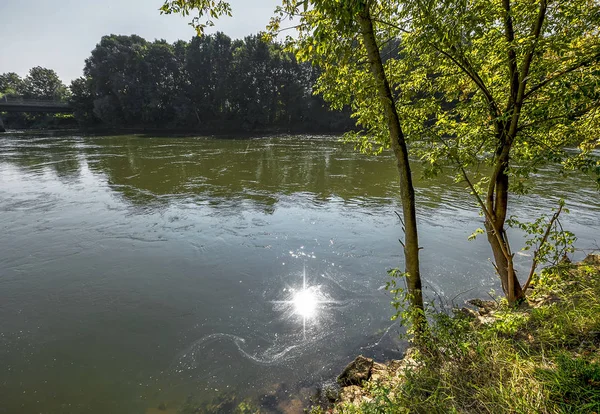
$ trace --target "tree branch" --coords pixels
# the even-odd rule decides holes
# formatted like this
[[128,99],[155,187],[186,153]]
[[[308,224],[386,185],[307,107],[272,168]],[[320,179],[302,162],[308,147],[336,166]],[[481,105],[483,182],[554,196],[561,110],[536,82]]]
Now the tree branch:
[[[468,61],[463,56],[462,62],[457,59],[456,57],[432,44],[430,44],[434,49],[448,58],[464,72],[476,85],[486,98],[493,117],[497,117],[500,115],[497,104],[493,96],[477,72],[472,67]],[[456,47],[450,46],[455,51],[456,51]]]
[[563,206],[562,203],[551,219],[547,227],[540,244],[534,253],[532,265],[526,282],[522,289],[524,294],[525,294],[530,285],[538,263],[538,258],[540,251],[542,247],[546,242],[551,230],[554,223],[558,218],[562,210]]
[[528,92],[524,94],[523,100],[527,99],[533,94],[548,84],[554,81],[567,74],[596,62],[600,61],[600,53],[597,53],[590,58],[577,63],[554,75],[548,78],[547,78],[531,88]]

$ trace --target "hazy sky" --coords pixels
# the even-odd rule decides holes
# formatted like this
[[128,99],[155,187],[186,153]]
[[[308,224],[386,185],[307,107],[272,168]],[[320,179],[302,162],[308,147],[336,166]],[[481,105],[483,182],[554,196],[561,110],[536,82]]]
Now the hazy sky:
[[[195,33],[192,27],[187,25],[190,19],[177,16],[161,16],[158,10],[164,0],[0,0],[0,73],[15,72],[24,77],[32,66],[42,66],[55,70],[67,85],[75,78],[81,76],[85,60],[104,34],[120,34],[124,35],[137,34],[149,40],[165,39],[171,42],[180,39],[189,40]],[[231,0],[234,17],[217,20],[215,28],[211,28],[208,32],[219,30],[234,38],[239,38],[263,30],[279,0]]]

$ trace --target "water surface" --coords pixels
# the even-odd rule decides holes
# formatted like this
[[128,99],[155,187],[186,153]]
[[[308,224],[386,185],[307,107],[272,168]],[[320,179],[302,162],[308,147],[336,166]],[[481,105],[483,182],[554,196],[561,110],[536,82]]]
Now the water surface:
[[[274,412],[284,409],[283,395],[307,394],[314,385],[334,377],[357,353],[379,358],[399,357],[404,346],[397,338],[400,327],[390,321],[392,311],[384,288],[387,269],[403,265],[398,241],[402,231],[394,212],[399,210],[397,176],[391,158],[362,156],[331,137],[270,137],[250,139],[115,137],[96,137],[6,134],[0,140],[0,413],[169,413],[222,395],[263,396],[262,403]],[[464,184],[455,184],[449,174],[430,180],[417,180],[423,268],[428,296],[461,303],[465,298],[484,295],[498,288],[485,238],[470,241],[466,239],[482,223],[472,199],[465,198]],[[577,234],[581,250],[597,246],[600,205],[592,180],[579,174],[556,176],[551,168],[539,172],[530,195],[515,199],[511,213],[527,218],[548,210],[561,198],[567,198],[571,214],[563,218],[563,225]],[[304,320],[288,302],[305,280],[321,301],[314,316]],[[521,270],[530,258],[518,255]],[[523,244],[518,233],[512,244]]]

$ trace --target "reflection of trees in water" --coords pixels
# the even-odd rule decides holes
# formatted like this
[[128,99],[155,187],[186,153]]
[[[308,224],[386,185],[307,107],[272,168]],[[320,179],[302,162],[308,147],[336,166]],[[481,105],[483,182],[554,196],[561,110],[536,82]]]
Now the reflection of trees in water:
[[[303,198],[312,205],[326,204],[333,198],[349,205],[376,206],[395,204],[398,190],[397,176],[392,159],[386,156],[367,156],[356,153],[352,148],[331,138],[288,137],[245,139],[148,138],[129,136],[73,138],[69,137],[28,136],[11,141],[4,151],[6,161],[30,170],[51,169],[62,182],[72,182],[80,176],[82,159],[86,161],[90,170],[105,177],[112,191],[121,195],[124,200],[136,207],[146,209],[162,208],[175,201],[189,202],[232,211],[241,211],[248,208],[272,213],[277,203],[287,199],[292,194],[304,196],[293,200],[301,204]],[[458,202],[461,184],[454,184],[449,174],[430,179],[417,179],[418,201],[422,207],[431,208]],[[462,200],[463,206],[470,206],[469,200]],[[419,177],[421,172],[417,169],[414,176]]]
[[75,182],[80,178],[81,170],[81,155],[77,146],[78,141],[70,138],[65,139],[53,136],[46,136],[26,135],[16,140],[11,140],[10,144],[3,149],[0,149],[0,153],[4,161],[14,165],[25,170],[42,172],[47,171],[52,171],[61,182],[68,183]]
[[215,206],[245,201],[262,210],[271,211],[280,199],[291,194],[304,193],[316,202],[325,202],[334,197],[351,202],[368,198],[379,199],[378,203],[390,203],[395,197],[396,185],[393,165],[389,159],[367,157],[354,153],[350,149],[330,139],[290,139],[280,138],[251,140],[189,139],[119,137],[113,138],[90,140],[91,145],[85,150],[90,169],[104,174],[112,188],[134,204],[144,204],[150,202],[169,202],[175,199],[184,199]]

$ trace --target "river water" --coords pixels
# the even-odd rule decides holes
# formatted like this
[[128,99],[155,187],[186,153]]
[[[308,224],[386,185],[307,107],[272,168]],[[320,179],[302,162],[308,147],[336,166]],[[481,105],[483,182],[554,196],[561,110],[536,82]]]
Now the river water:
[[[315,385],[333,378],[358,353],[382,359],[400,356],[404,346],[397,338],[401,328],[390,320],[392,310],[385,290],[386,270],[403,264],[400,249],[401,227],[394,212],[400,211],[396,170],[390,157],[361,155],[332,137],[268,137],[251,139],[161,138],[134,136],[94,137],[5,133],[0,142],[0,413],[168,413],[208,411],[207,400],[223,404],[214,411],[230,411],[227,401],[259,396],[265,410],[293,412],[296,395],[306,396]],[[490,253],[484,237],[468,242],[467,237],[482,223],[477,209],[461,185],[444,175],[434,179],[417,181],[423,272],[428,297],[461,304],[466,298],[501,290],[489,261]],[[572,213],[563,217],[563,225],[579,237],[578,246],[582,251],[599,245],[600,200],[592,179],[579,174],[557,176],[550,167],[539,172],[529,195],[514,199],[512,213],[528,219],[549,209],[565,197]],[[304,314],[293,298],[305,285],[314,294],[309,300],[314,307]],[[518,254],[519,269],[524,269],[531,258]],[[522,236],[513,234],[515,248],[522,244]]]

